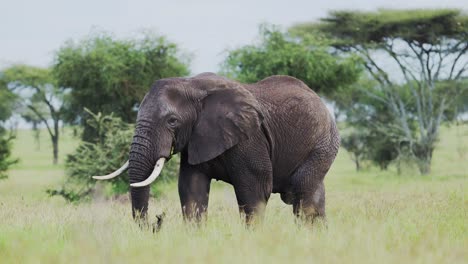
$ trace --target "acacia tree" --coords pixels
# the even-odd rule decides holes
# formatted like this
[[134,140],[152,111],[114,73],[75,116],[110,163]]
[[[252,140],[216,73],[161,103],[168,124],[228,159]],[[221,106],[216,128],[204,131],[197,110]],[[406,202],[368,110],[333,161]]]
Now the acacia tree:
[[328,52],[327,47],[322,43],[316,40],[312,42],[314,46],[309,46],[299,42],[288,34],[280,31],[278,28],[264,25],[260,27],[260,42],[253,45],[248,45],[234,50],[230,50],[225,60],[222,64],[222,74],[226,75],[237,80],[248,83],[255,82],[272,75],[289,75],[297,78],[303,81],[315,91],[323,94],[330,95],[337,89],[355,82],[359,77],[361,70],[354,57],[341,58],[334,56]]
[[80,41],[68,41],[56,53],[53,70],[60,86],[70,88],[70,93],[66,105],[65,118],[68,123],[79,123],[84,126],[83,139],[90,141],[96,140],[96,130],[83,121],[89,118],[84,110],[85,107],[94,112],[100,112],[104,114],[114,113],[114,115],[121,118],[124,122],[131,123],[135,122],[138,105],[155,80],[168,77],[184,76],[189,74],[188,65],[188,59],[181,54],[176,44],[169,42],[163,37],[148,33],[144,33],[133,39],[117,39],[110,34],[97,32],[90,35]]
[[[335,92],[333,96],[335,104],[335,110],[340,118],[346,118],[345,124],[349,126],[341,136],[342,140],[342,145],[351,155],[353,162],[358,158],[362,161],[367,160],[378,166],[385,171],[391,163],[398,161],[399,154],[406,155],[406,142],[400,142],[401,133],[389,130],[389,128],[380,124],[391,124],[395,121],[395,117],[388,111],[388,106],[367,96],[366,91],[373,88],[377,83],[373,80],[365,78],[361,78],[358,82],[344,89],[340,89]],[[415,127],[411,127],[412,132]]]
[[456,99],[467,87],[454,84],[466,76],[468,65],[468,59],[466,53],[468,49],[468,17],[459,10],[443,9],[439,10],[380,10],[373,12],[335,11],[319,22],[300,24],[290,30],[297,36],[303,37],[320,33],[332,39],[332,46],[343,53],[360,55],[370,77],[377,81],[377,85],[370,88],[361,90],[367,98],[374,101],[373,105],[381,104],[394,117],[393,122],[374,124],[376,126],[385,127],[388,134],[392,136],[399,135],[399,142],[408,142],[410,151],[417,159],[421,174],[429,174],[433,151],[439,135],[439,128],[446,113],[450,111]]
[[0,124],[1,124],[5,121],[11,117],[14,108],[16,103],[17,97],[12,91],[8,89],[7,84],[6,82],[5,84],[5,73],[0,71]]
[[[29,108],[22,108],[24,109],[20,109],[20,114],[21,116],[26,122],[31,124],[33,132],[37,150],[40,150],[40,138],[41,130],[39,126],[43,121],[41,119],[36,113]],[[44,104],[41,104],[40,102],[35,104],[33,107],[38,112],[40,112],[42,117],[49,117],[47,108],[46,108]]]
[[[50,136],[53,148],[53,164],[57,164],[58,160],[59,144],[58,146],[60,132],[59,125],[62,118],[62,114],[64,91],[58,88],[56,82],[49,69],[36,67],[25,65],[14,65],[3,71],[2,77],[2,83],[6,85],[8,89],[15,91],[21,99],[23,105],[34,113],[39,121],[45,125]],[[45,113],[44,109],[48,110]]]
[[356,171],[360,171],[362,167],[362,162],[365,158],[366,152],[367,151],[366,144],[366,136],[368,135],[361,133],[353,132],[347,135],[342,135],[341,142],[341,146],[345,148],[348,152],[350,155],[351,160],[353,161],[355,165]]
[[0,179],[3,179],[7,177],[6,172],[10,166],[17,162],[17,160],[11,158],[11,142],[15,136],[7,133],[4,127],[4,122],[11,117],[12,113],[16,103],[16,97],[6,86],[2,81],[3,73],[0,73]]

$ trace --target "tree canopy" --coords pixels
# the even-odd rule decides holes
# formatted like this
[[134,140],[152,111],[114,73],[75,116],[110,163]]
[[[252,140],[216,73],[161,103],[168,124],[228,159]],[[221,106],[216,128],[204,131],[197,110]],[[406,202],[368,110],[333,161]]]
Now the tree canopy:
[[319,22],[306,23],[295,26],[291,30],[292,34],[304,39],[308,36],[318,34],[331,39],[330,43],[339,53],[359,55],[370,77],[376,81],[375,85],[360,88],[361,96],[355,103],[367,105],[368,109],[380,110],[379,114],[391,115],[391,122],[386,121],[375,125],[375,127],[386,127],[388,132],[393,131],[392,136],[399,135],[399,142],[408,142],[413,155],[418,159],[421,173],[425,174],[429,172],[433,151],[438,138],[439,126],[444,118],[448,119],[447,113],[453,112],[453,107],[459,105],[456,100],[468,88],[456,84],[465,77],[468,66],[468,59],[466,55],[468,48],[468,17],[459,10],[448,9],[388,10],[382,9],[374,12],[344,11],[334,11]]
[[263,26],[260,30],[260,42],[256,45],[249,45],[233,50],[229,51],[227,57],[222,65],[222,73],[243,82],[252,83],[273,75],[289,75],[297,78],[303,81],[315,91],[325,94],[330,94],[339,87],[349,85],[357,80],[361,71],[360,67],[355,57],[349,57],[343,58],[334,56],[328,52],[327,47],[319,42],[314,42],[313,46],[303,44],[290,36],[273,27]]
[[333,38],[336,46],[343,47],[353,47],[357,44],[387,44],[389,39],[400,39],[406,42],[435,45],[449,39],[461,41],[467,38],[467,30],[468,16],[464,15],[460,10],[454,9],[420,9],[406,10],[380,9],[379,10],[367,12],[359,11],[333,11],[326,17],[317,23],[308,23],[298,24],[292,28],[295,33],[303,33],[318,32]]
[[60,86],[70,88],[71,92],[66,105],[66,120],[73,123],[82,122],[85,115],[84,106],[94,112],[101,112],[105,114],[113,113],[124,121],[131,123],[135,121],[138,104],[155,80],[167,77],[184,76],[189,74],[188,65],[188,58],[181,55],[177,45],[168,41],[163,37],[148,33],[143,34],[133,39],[118,39],[107,33],[93,33],[84,39],[79,41],[68,40],[56,53],[53,70]]
[[16,99],[16,95],[9,90],[6,85],[2,85],[1,83],[2,81],[2,77],[0,77],[0,122],[6,121],[12,114],[15,104]]

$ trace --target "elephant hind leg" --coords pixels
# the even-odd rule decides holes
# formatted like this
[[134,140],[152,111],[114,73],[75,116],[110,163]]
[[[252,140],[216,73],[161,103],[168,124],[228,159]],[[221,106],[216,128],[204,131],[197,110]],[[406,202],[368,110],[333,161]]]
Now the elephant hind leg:
[[336,155],[337,149],[323,147],[325,148],[319,148],[312,152],[306,160],[295,172],[292,177],[292,184],[294,197],[293,204],[293,211],[295,215],[308,222],[312,222],[317,218],[325,219],[325,189],[323,181],[325,176],[329,169]]
[[312,190],[305,192],[297,192],[294,199],[293,204],[293,211],[296,216],[304,221],[313,223],[317,218],[320,219],[325,220],[326,215],[325,212],[325,191],[324,186],[322,182],[316,184]]

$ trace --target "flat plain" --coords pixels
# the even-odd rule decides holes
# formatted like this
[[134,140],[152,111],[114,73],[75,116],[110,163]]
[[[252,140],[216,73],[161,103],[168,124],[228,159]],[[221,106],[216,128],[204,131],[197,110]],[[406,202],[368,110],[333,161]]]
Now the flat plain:
[[213,181],[207,222],[199,227],[185,224],[182,219],[176,183],[155,182],[154,184],[165,184],[163,195],[150,201],[150,214],[153,222],[155,215],[164,212],[166,216],[161,229],[157,234],[140,228],[132,221],[130,203],[124,200],[101,200],[88,203],[71,204],[58,197],[49,197],[44,190],[61,185],[65,176],[63,162],[66,154],[72,152],[79,142],[71,136],[71,131],[65,130],[60,143],[60,165],[51,165],[51,146],[45,130],[41,134],[41,149],[37,150],[31,130],[19,131],[14,147],[14,156],[20,158],[20,163],[14,166],[8,179],[0,181],[0,263],[7,263],[196,263],[468,263],[468,125],[442,127],[441,138],[435,150],[431,176],[420,176],[415,168],[407,165],[400,176],[393,165],[387,172],[371,166],[358,173],[343,147],[326,179],[328,225],[309,226],[295,222],[291,207],[282,203],[278,194],[273,194],[268,204],[265,220],[254,228],[245,228],[239,216],[233,189],[230,185]]

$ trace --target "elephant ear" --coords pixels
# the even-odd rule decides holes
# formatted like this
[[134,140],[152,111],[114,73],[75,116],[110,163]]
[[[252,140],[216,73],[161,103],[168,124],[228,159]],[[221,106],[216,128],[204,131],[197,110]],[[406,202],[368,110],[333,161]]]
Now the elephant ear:
[[254,132],[259,130],[263,119],[258,102],[250,92],[241,86],[232,87],[224,86],[207,92],[207,95],[201,100],[202,106],[188,144],[188,162],[193,165],[208,161],[218,156],[238,143],[248,139]]

